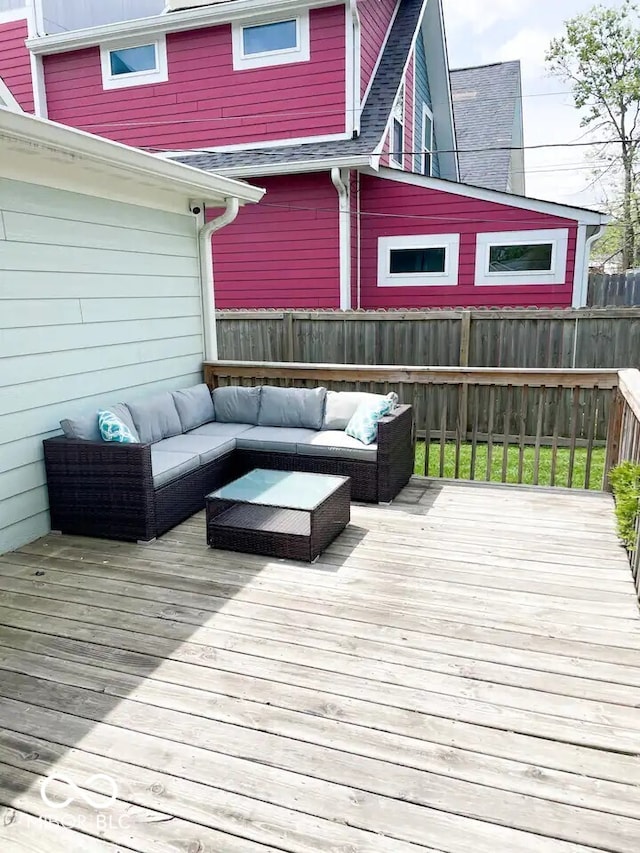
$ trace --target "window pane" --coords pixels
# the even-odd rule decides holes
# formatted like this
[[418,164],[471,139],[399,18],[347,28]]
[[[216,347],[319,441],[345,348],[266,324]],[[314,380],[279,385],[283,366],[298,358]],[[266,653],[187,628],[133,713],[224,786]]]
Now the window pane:
[[551,271],[553,244],[548,244],[530,244],[503,246],[490,246],[489,272]]
[[421,249],[404,249],[390,250],[390,274],[430,273],[444,273],[446,269],[446,247],[432,247]]
[[393,139],[392,152],[393,158],[396,162],[401,163],[403,155],[403,138],[404,134],[403,129],[403,125],[396,119],[394,119],[393,128]]
[[432,149],[432,141],[433,125],[431,120],[429,116],[425,113],[424,122],[424,128],[423,130],[424,134],[423,145],[425,149],[431,151]]
[[294,49],[298,46],[297,41],[297,25],[296,20],[243,28],[243,49],[245,55],[257,54],[290,49]]
[[430,153],[426,152],[424,153],[423,174],[426,176],[431,176],[432,172],[432,157]]
[[152,44],[132,48],[116,50],[110,52],[110,58],[111,72],[113,76],[156,69],[156,46]]

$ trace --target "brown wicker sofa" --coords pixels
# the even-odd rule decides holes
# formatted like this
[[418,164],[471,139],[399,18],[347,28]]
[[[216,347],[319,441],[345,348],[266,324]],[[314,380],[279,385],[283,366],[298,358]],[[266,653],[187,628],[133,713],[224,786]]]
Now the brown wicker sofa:
[[[100,440],[96,415],[61,422],[65,435],[43,441],[52,529],[66,533],[132,541],[151,541],[204,507],[205,495],[256,467],[347,475],[352,480],[352,500],[368,502],[390,502],[410,479],[414,462],[413,414],[410,406],[397,406],[378,423],[377,443],[368,446],[348,437],[340,426],[364,396],[349,392],[328,392],[324,389],[222,388],[210,393],[206,385],[133,403],[107,407],[129,425],[140,443],[124,444]],[[267,414],[264,402],[268,396],[271,407]],[[309,428],[309,400],[313,427]],[[284,419],[287,425],[277,426],[278,419]]]

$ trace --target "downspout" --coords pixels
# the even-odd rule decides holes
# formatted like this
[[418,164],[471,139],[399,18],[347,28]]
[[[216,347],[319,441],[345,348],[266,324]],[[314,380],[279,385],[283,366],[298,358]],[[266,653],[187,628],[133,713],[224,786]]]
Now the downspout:
[[342,171],[335,166],[331,171],[331,180],[338,193],[339,203],[339,256],[340,278],[339,286],[340,304],[340,310],[350,310],[351,306],[351,231],[349,189],[343,178]]
[[357,4],[357,0],[350,0],[350,7],[352,20],[353,40],[353,60],[352,64],[353,84],[353,97],[351,106],[353,110],[352,126],[354,137],[360,136],[361,114],[360,79],[361,75],[361,24]]
[[577,308],[586,307],[588,298],[588,290],[589,266],[592,244],[601,237],[606,227],[606,224],[601,224],[597,226],[586,226],[586,230],[587,236],[584,245],[584,256],[582,260],[582,264],[580,288],[578,294],[578,298],[574,300],[572,307]]
[[201,279],[201,288],[203,312],[204,354],[205,361],[218,361],[218,351],[215,312],[213,256],[211,240],[213,234],[234,221],[239,213],[239,199],[235,197],[225,199],[225,210],[219,217],[204,223],[199,232],[199,248]]

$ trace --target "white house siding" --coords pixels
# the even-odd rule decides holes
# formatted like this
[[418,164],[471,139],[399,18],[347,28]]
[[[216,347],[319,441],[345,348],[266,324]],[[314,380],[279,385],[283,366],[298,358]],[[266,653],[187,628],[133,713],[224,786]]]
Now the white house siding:
[[95,411],[99,406],[195,383],[200,378],[203,349],[199,270],[195,218],[47,188],[0,178],[0,554],[45,534],[49,528],[42,440],[59,432],[58,420],[71,414]]

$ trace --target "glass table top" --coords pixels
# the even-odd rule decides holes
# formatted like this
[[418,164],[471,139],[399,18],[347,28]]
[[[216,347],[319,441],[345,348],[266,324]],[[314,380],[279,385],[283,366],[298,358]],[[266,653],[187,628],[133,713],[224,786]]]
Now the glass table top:
[[349,478],[344,477],[311,473],[279,471],[257,469],[208,495],[206,497],[293,509],[312,510]]

